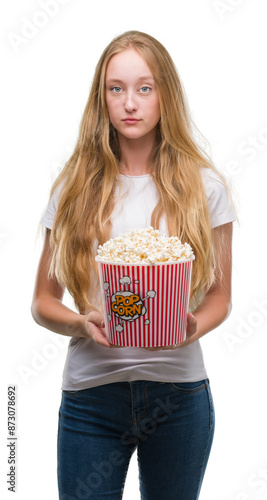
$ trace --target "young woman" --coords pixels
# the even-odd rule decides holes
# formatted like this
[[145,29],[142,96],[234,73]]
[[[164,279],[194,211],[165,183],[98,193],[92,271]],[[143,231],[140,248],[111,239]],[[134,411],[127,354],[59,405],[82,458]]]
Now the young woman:
[[[47,229],[33,296],[32,313],[36,322],[49,330],[71,337],[63,376],[62,399],[59,415],[58,450],[58,474],[59,496],[60,500],[91,499],[120,500],[131,455],[137,449],[142,500],[194,500],[198,498],[212,443],[214,430],[214,407],[199,340],[204,335],[218,326],[228,317],[231,307],[231,255],[232,223],[235,218],[224,180],[194,139],[184,92],[173,62],[165,48],[150,35],[132,30],[114,39],[104,51],[97,66],[91,90],[81,123],[77,146],[52,188],[50,201],[42,222]],[[191,311],[188,315],[187,338],[183,344],[166,348],[118,348],[108,343],[102,313],[95,255],[98,244],[136,227],[146,227],[150,225],[169,235],[177,235],[192,246],[195,254],[191,286]],[[65,287],[73,297],[78,312],[72,311],[62,303]]]

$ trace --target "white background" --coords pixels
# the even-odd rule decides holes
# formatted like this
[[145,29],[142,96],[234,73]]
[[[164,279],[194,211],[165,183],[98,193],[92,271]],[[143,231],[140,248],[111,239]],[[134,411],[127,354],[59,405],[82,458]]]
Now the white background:
[[[95,67],[102,51],[112,38],[129,29],[144,31],[159,39],[170,52],[185,87],[193,119],[210,144],[215,165],[231,179],[240,220],[234,231],[233,310],[228,320],[201,341],[216,408],[216,434],[200,498],[204,500],[263,500],[267,495],[266,430],[266,350],[267,346],[266,233],[267,87],[266,54],[267,41],[266,20],[267,9],[265,0],[190,0],[133,2],[70,0],[15,0],[6,3],[1,16],[1,139],[0,247],[1,287],[1,431],[1,498],[13,498],[7,489],[7,386],[17,384],[17,499],[57,499],[56,457],[57,417],[61,394],[61,380],[68,339],[49,332],[35,324],[29,312],[35,275],[43,239],[38,230],[39,221],[47,203],[51,185],[76,143],[79,125],[87,99]],[[137,463],[134,455],[127,477],[124,498],[139,500],[139,491]]]

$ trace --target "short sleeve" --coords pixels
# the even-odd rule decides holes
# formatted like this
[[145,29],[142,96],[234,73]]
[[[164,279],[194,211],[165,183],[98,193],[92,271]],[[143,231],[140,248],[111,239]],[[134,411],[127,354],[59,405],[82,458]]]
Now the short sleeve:
[[47,228],[52,230],[54,219],[58,205],[60,194],[62,188],[62,184],[59,184],[55,190],[51,198],[44,214],[41,220],[41,224]]
[[211,170],[207,168],[202,168],[201,173],[204,187],[207,198],[208,206],[210,214],[211,222],[211,227],[213,228],[230,222],[234,222],[236,219],[233,207],[228,195],[227,191],[223,183],[220,178],[216,173]]

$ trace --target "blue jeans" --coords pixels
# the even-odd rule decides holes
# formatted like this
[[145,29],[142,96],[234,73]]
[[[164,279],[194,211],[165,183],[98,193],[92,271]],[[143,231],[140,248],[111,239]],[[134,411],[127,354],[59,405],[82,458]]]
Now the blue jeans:
[[59,417],[58,446],[58,480],[60,500],[118,500],[122,498],[128,466],[133,452],[137,449],[140,485],[141,500],[195,500],[199,498],[200,490],[208,460],[214,433],[214,407],[208,379],[192,383],[164,383],[141,380],[130,382],[117,382],[78,391],[63,391]]

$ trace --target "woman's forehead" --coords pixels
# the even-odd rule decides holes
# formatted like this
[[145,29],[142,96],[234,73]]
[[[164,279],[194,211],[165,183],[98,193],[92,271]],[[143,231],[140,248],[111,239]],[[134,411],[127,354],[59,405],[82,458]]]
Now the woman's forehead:
[[129,79],[129,77],[139,79],[149,79],[153,80],[153,76],[147,64],[141,55],[134,49],[130,48],[112,56],[107,66],[106,75],[106,80],[120,80]]

